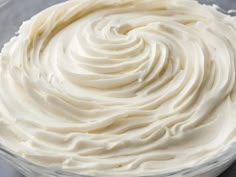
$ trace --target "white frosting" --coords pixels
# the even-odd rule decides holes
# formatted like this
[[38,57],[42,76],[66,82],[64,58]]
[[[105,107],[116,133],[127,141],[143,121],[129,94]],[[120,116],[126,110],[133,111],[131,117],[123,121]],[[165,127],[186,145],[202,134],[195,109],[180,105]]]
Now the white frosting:
[[235,18],[221,14],[213,7],[201,5],[191,0],[73,0],[52,7],[42,12],[23,24],[17,36],[4,46],[0,56],[0,142],[15,153],[34,163],[48,167],[57,168],[76,173],[105,176],[140,176],[165,173],[195,166],[215,157],[225,151],[230,144],[235,141],[236,129],[236,84],[235,80],[236,62],[236,23]]

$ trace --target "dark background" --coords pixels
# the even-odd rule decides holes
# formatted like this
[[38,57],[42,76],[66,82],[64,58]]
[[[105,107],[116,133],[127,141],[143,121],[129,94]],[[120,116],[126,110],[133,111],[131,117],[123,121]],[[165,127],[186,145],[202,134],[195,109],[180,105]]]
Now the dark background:
[[[23,21],[30,18],[31,16],[47,7],[56,3],[66,1],[64,0],[0,0],[0,48],[2,48],[2,45],[10,39],[10,37],[14,35],[14,34],[17,30],[22,22]],[[0,159],[0,177],[23,177],[23,176],[9,166],[7,163]],[[198,0],[201,2],[210,4],[215,3],[219,5],[221,7],[226,10],[232,9],[236,9],[236,0]],[[233,165],[223,174],[219,177],[236,177],[236,163]],[[11,1],[8,4],[7,1]]]

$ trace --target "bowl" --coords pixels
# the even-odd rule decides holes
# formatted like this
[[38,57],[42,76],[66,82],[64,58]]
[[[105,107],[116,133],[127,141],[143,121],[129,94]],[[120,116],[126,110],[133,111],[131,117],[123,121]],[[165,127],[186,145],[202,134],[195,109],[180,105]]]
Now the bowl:
[[[33,15],[50,6],[57,3],[63,2],[64,0],[5,0],[0,0],[0,24],[5,24],[0,27],[0,48],[2,48],[3,44],[9,40],[14,34],[16,32],[23,21],[29,19]],[[180,171],[176,171],[171,173],[152,176],[149,177],[215,177],[219,175],[226,169],[235,161],[236,157],[236,142],[225,148],[223,152],[213,159],[209,160],[208,162],[201,164],[192,168],[188,168]],[[0,145],[0,157],[6,161],[11,165],[18,170],[27,177],[87,177],[84,175],[74,174],[55,169],[48,168],[36,165],[15,154],[6,148]],[[217,0],[199,0],[199,2],[209,4],[216,4],[221,7],[220,12],[229,13],[222,9],[229,9],[232,7],[236,7],[236,2],[233,0],[227,0],[223,1]],[[233,15],[234,11],[231,11],[231,15]]]

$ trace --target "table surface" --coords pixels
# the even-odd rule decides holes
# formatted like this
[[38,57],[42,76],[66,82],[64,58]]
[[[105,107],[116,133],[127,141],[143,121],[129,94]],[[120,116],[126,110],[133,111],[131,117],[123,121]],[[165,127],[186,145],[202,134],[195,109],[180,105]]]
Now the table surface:
[[[56,3],[64,1],[65,0],[21,0],[20,6],[18,2],[16,10],[13,14],[8,10],[9,11],[6,10],[5,15],[1,15],[0,17],[0,21],[4,22],[6,16],[8,20],[9,21],[13,22],[9,31],[9,26],[8,28],[0,27],[0,34],[5,34],[3,41],[1,38],[0,44],[0,48],[2,47],[3,43],[4,43],[9,40],[9,37],[14,35],[14,33],[19,27],[22,21],[23,21],[29,18],[36,13],[47,7]],[[21,174],[14,169],[8,164],[2,160],[0,158],[0,177],[23,177]],[[201,2],[207,2],[205,1],[211,2],[209,3],[215,2],[221,7],[228,10],[231,9],[236,9],[236,0],[198,0]],[[219,177],[236,177],[236,163],[235,163],[224,173]],[[26,9],[27,13],[23,14],[22,13],[22,9]],[[1,13],[6,9],[4,9],[5,8],[1,9]],[[0,0],[0,3],[5,1],[7,0]],[[20,0],[10,0],[16,2]],[[20,14],[19,16],[16,14]]]

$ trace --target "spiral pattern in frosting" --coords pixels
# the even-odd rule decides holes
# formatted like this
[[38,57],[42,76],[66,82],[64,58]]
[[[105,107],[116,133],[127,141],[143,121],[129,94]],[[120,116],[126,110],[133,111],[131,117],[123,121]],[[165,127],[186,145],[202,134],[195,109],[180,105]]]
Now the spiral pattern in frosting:
[[235,76],[236,68],[236,23],[235,18],[222,14],[212,7],[199,4],[194,0],[72,0],[49,8],[23,23],[17,36],[4,46],[0,56],[0,142],[17,154],[37,164],[54,168],[58,168],[77,173],[106,176],[112,175],[135,176],[165,173],[194,166],[210,159],[224,151],[227,145],[235,140],[236,130]]

